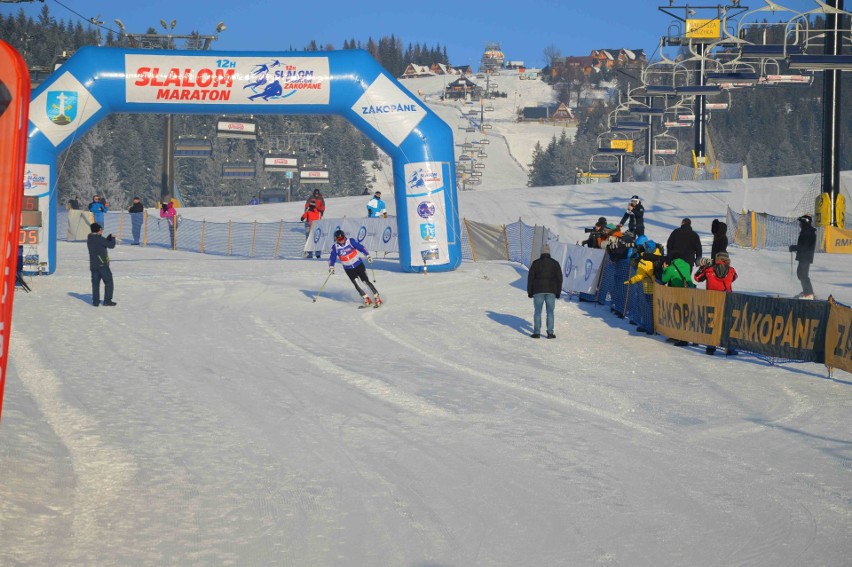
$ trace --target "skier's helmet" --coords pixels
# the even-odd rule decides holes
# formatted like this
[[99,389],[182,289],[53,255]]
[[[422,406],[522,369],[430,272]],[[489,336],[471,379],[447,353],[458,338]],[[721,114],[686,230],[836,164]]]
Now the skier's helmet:
[[341,241],[345,240],[346,236],[343,230],[339,229],[334,232],[334,236],[335,240],[340,241]]

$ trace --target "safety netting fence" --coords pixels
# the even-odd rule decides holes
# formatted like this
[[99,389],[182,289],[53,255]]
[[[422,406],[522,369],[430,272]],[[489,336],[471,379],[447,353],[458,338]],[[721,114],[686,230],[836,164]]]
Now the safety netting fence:
[[[806,301],[735,293],[727,294],[722,304],[705,301],[719,292],[694,289],[678,290],[654,284],[652,293],[641,283],[630,285],[624,284],[635,272],[629,259],[615,259],[601,249],[592,289],[582,291],[565,289],[566,297],[607,307],[612,316],[629,319],[640,331],[650,334],[658,333],[671,339],[737,350],[776,364],[792,362],[823,362],[829,367],[852,371],[852,309],[832,301]],[[207,254],[276,259],[303,258],[306,235],[304,222],[216,222],[181,219],[173,232],[166,220],[146,214],[142,227],[142,244]],[[574,252],[590,253],[585,247],[559,243],[559,236],[545,227],[525,224],[522,220],[502,226],[463,219],[461,230],[463,259],[473,261],[509,260],[529,267],[545,241],[558,251],[564,262]],[[754,213],[738,214],[729,209],[727,215],[730,239],[739,246],[749,246],[753,242],[767,248],[783,248],[794,242],[798,233],[796,219]],[[127,212],[105,214],[104,232],[113,233],[124,246],[132,241],[131,223]],[[59,214],[58,235],[66,234],[67,216]],[[702,333],[699,323],[715,320],[713,333]],[[689,293],[689,299],[669,296],[674,293]]]

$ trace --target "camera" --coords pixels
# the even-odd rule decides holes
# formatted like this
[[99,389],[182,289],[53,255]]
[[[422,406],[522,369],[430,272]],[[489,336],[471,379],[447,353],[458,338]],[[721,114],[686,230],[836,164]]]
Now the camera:
[[587,233],[591,233],[595,232],[595,228],[584,228],[584,232]]

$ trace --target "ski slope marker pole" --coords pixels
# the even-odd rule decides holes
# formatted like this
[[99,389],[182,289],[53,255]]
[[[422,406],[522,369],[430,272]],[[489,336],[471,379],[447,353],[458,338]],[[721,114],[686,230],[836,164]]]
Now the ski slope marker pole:
[[322,292],[326,286],[332,274],[330,271],[323,284],[312,301],[313,302],[315,303]]

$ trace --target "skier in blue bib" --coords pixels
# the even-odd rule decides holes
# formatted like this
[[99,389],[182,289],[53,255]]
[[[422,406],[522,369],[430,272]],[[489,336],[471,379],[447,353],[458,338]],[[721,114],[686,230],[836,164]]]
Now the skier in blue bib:
[[[329,266],[329,273],[334,274],[334,266],[337,260],[341,262],[347,275],[364,301],[364,306],[370,306],[379,307],[382,303],[379,293],[367,276],[366,268],[360,257],[359,253],[366,257],[368,263],[372,264],[373,259],[361,244],[347,237],[343,230],[339,229],[334,232],[335,243],[331,247]],[[373,294],[375,303],[369,296],[358,284],[358,279],[365,283]]]

